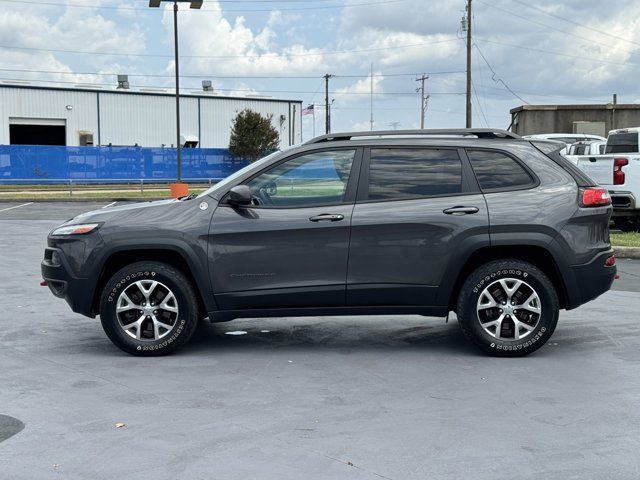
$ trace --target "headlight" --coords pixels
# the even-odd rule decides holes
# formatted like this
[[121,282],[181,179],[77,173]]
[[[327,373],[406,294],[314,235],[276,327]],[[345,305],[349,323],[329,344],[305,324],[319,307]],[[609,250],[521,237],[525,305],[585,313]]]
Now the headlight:
[[93,231],[98,228],[100,224],[81,224],[77,225],[73,225],[60,227],[55,230],[50,234],[54,236],[77,235],[81,235],[89,233]]

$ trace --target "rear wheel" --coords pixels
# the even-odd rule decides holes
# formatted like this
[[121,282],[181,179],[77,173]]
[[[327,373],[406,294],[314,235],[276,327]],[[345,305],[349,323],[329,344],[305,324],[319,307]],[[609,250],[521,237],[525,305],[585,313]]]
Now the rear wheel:
[[457,305],[459,324],[466,337],[487,353],[498,356],[522,356],[533,352],[546,343],[553,333],[557,323],[559,311],[559,302],[554,286],[543,272],[529,263],[517,260],[506,260],[487,263],[474,271],[467,279],[461,289]]
[[165,355],[173,352],[186,343],[193,334],[198,322],[198,303],[192,286],[184,274],[169,265],[157,262],[138,262],[125,267],[119,271],[107,282],[101,297],[100,314],[102,326],[110,340],[121,349],[130,354],[144,356]]

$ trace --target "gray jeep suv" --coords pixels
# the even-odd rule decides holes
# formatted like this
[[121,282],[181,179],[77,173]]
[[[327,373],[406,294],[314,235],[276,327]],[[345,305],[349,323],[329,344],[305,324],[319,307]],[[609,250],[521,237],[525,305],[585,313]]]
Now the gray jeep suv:
[[262,159],[228,177],[199,196],[107,208],[75,217],[50,233],[42,267],[43,276],[54,295],[65,298],[74,311],[93,318],[99,313],[106,334],[120,349],[135,355],[169,354],[187,342],[203,317],[218,322],[243,317],[372,314],[415,314],[444,317],[455,311],[464,335],[484,351],[494,355],[519,356],[534,352],[548,340],[555,329],[560,309],[573,309],[609,290],[617,272],[607,229],[612,209],[609,194],[557,153],[564,145],[547,141],[525,140],[505,131],[474,129],[350,133],[326,135]]

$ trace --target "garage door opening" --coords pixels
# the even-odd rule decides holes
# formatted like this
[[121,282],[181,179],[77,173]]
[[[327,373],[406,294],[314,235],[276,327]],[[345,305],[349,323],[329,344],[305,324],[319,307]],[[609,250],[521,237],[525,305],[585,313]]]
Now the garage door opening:
[[63,120],[49,120],[45,119],[41,120],[23,119],[10,119],[10,145],[49,145],[66,146],[66,122]]

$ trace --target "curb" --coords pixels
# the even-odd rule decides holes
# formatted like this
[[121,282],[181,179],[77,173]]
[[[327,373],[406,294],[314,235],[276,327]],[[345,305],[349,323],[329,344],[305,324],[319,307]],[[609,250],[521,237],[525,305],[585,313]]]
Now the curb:
[[89,198],[75,198],[71,197],[65,198],[34,198],[0,199],[0,204],[5,203],[27,202],[40,203],[55,203],[59,202],[74,203],[90,203],[111,202],[115,201],[120,202],[143,202],[170,199],[170,197],[164,197],[111,197]]
[[640,247],[632,247],[614,246],[613,248],[615,257],[619,259],[640,259]]

